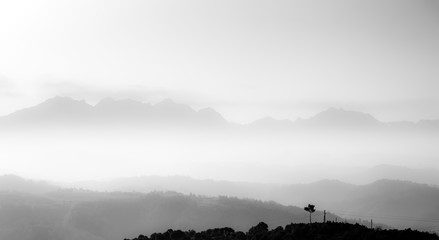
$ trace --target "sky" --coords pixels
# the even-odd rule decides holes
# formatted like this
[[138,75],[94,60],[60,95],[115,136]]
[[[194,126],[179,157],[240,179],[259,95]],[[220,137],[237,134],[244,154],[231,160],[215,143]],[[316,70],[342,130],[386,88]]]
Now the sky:
[[217,1],[195,0],[125,1],[105,0],[48,1],[0,1],[0,116],[21,108],[34,105],[50,97],[58,95],[82,99],[92,104],[105,97],[130,98],[147,102],[157,102],[164,98],[171,98],[178,102],[188,104],[196,108],[213,107],[228,120],[245,123],[267,115],[280,119],[286,118],[309,117],[329,107],[338,107],[370,113],[382,121],[433,119],[439,119],[439,9],[439,2],[432,0],[376,0],[296,1],[227,0]]

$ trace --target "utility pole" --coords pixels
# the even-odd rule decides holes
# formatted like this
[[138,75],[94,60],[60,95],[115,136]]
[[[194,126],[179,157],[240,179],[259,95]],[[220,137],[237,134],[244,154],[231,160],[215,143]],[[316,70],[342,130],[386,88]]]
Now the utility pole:
[[370,228],[373,229],[373,219],[371,219],[370,224]]
[[324,215],[323,222],[326,223],[326,210],[324,210]]

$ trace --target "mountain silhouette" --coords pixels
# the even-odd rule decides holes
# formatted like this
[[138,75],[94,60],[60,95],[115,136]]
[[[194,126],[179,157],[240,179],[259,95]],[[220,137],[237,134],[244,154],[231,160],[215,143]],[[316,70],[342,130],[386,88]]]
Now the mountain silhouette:
[[119,100],[115,100],[110,98],[104,98],[93,107],[96,112],[96,114],[102,117],[124,118],[125,117],[136,116],[140,117],[147,112],[151,112],[152,108],[151,104],[147,104],[128,99]]
[[282,131],[280,130],[303,129],[360,129],[371,128],[379,126],[383,124],[369,114],[355,111],[349,111],[342,109],[330,108],[307,119],[300,118],[294,121],[289,120],[287,119],[279,120],[269,117],[262,118],[255,121],[250,124],[251,127],[269,130],[275,130]]
[[312,117],[305,120],[300,119],[295,122],[304,126],[316,128],[322,128],[326,127],[337,128],[359,128],[363,129],[365,128],[376,127],[382,123],[369,114],[355,111],[349,111],[342,109],[331,108],[319,113]]
[[93,107],[84,101],[77,101],[67,97],[54,97],[43,102],[33,107],[23,109],[15,112],[9,115],[4,117],[3,122],[17,124],[43,124],[47,123],[52,124],[56,123],[63,124],[73,122],[83,122],[89,120],[90,114],[92,113]]
[[386,164],[380,164],[382,165],[375,166],[361,173],[366,176],[370,179],[397,179],[401,180],[414,182],[419,183],[423,183],[436,186],[439,186],[439,170],[432,168],[414,169],[406,167],[399,166]]
[[19,110],[6,116],[0,117],[0,126],[43,125],[100,125],[121,124],[127,126],[154,126],[161,125],[184,126],[207,126],[218,127],[231,126],[251,129],[257,131],[261,130],[266,131],[288,132],[292,130],[310,130],[333,129],[361,130],[370,129],[382,130],[384,129],[402,131],[422,130],[434,133],[439,130],[439,120],[422,120],[416,123],[403,121],[382,123],[370,114],[360,112],[334,108],[330,108],[307,119],[300,118],[294,121],[287,119],[279,120],[269,117],[262,118],[246,125],[239,125],[225,120],[221,114],[211,108],[205,108],[197,111],[185,104],[179,104],[170,99],[166,99],[156,104],[145,103],[129,99],[116,100],[109,98],[105,98],[93,106],[84,101],[80,101],[67,97],[53,97],[35,106]]
[[67,125],[74,125],[83,124],[87,125],[116,124],[125,124],[129,126],[133,124],[144,126],[161,124],[184,125],[225,125],[227,122],[221,115],[211,108],[202,109],[197,111],[184,104],[178,104],[168,98],[154,105],[148,103],[144,103],[128,99],[116,100],[109,98],[104,98],[94,106],[88,104],[84,101],[80,101],[65,97],[54,97],[43,102],[35,106],[17,111],[9,115],[2,117],[0,123],[19,126],[20,124],[35,125],[50,125],[54,124]]

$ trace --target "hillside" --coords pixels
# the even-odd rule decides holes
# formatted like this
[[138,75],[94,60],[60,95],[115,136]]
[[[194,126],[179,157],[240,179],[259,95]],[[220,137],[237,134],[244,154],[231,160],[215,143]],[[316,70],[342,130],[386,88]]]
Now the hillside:
[[356,185],[334,180],[324,180],[307,184],[266,184],[224,181],[200,180],[180,176],[170,177],[147,176],[143,177],[121,179],[108,182],[99,182],[79,183],[78,186],[103,191],[129,191],[148,192],[156,190],[165,191],[169,190],[188,194],[190,193],[211,196],[217,196],[224,195],[278,202],[285,205],[303,206],[309,203],[315,203],[321,210],[325,209],[338,215],[350,219],[369,219],[374,218],[374,221],[403,229],[409,227],[439,231],[439,227],[433,224],[439,220],[439,202],[439,188],[430,185],[398,180],[382,179],[369,184]]
[[383,239],[390,240],[394,239],[403,240],[410,240],[414,239],[421,240],[434,240],[439,238],[436,234],[414,231],[410,229],[400,230],[391,230],[371,229],[358,224],[338,223],[334,222],[306,224],[289,224],[284,227],[280,226],[269,230],[268,225],[261,221],[260,223],[250,228],[246,233],[227,227],[206,230],[202,232],[174,230],[170,229],[165,232],[152,234],[149,236],[141,235],[131,240],[147,240],[151,239],[158,240],[187,240],[191,239],[200,240],[244,240],[248,239],[257,240],[315,240],[319,239],[334,240],[368,240]]
[[[180,194],[173,192],[155,192],[147,194],[114,192],[110,193],[101,193],[83,190],[61,189],[56,191],[43,194],[31,194],[15,192],[0,192],[0,239],[15,240],[118,240],[128,237],[132,238],[141,234],[150,234],[171,228],[188,230],[193,229],[199,231],[210,228],[229,226],[242,231],[262,221],[266,222],[271,225],[285,225],[291,222],[308,222],[308,215],[302,208],[282,205],[272,202],[266,202],[228,197],[208,197]],[[328,214],[328,219],[334,219],[336,215]],[[315,213],[321,215],[320,211]]]

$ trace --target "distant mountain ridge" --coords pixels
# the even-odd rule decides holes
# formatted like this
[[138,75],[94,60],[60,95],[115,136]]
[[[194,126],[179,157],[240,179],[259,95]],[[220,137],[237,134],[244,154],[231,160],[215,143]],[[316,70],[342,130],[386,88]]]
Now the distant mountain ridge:
[[[128,99],[116,100],[109,98],[105,98],[93,106],[84,101],[80,101],[67,97],[53,97],[35,106],[19,110],[6,116],[0,117],[0,124],[11,124],[15,125],[28,124],[118,124],[116,123],[143,125],[163,124],[209,126],[224,126],[239,125],[228,121],[220,114],[212,108],[205,108],[197,111],[185,104],[178,104],[168,98],[156,104],[145,103]],[[254,129],[277,130],[302,129],[362,129],[373,128],[406,129],[411,130],[416,129],[439,130],[439,120],[423,120],[416,123],[410,122],[381,122],[369,114],[355,111],[349,111],[342,109],[330,108],[307,119],[298,119],[294,121],[288,119],[278,120],[268,117],[256,120],[248,125],[242,125]]]
[[116,124],[120,123],[124,124],[128,123],[133,124],[160,124],[170,122],[176,124],[219,125],[224,125],[228,122],[218,113],[210,108],[203,109],[196,111],[187,105],[174,103],[171,99],[166,99],[154,105],[148,103],[144,103],[128,99],[116,100],[109,98],[104,98],[94,106],[89,104],[84,101],[79,101],[66,97],[54,97],[43,102],[35,106],[17,111],[1,118],[2,122],[8,124],[57,124]]
[[355,111],[349,111],[342,109],[330,108],[325,111],[321,112],[310,118],[306,120],[298,121],[301,122],[306,122],[312,125],[322,125],[350,127],[363,126],[373,126],[383,124],[369,114]]
[[14,175],[4,175],[0,177],[0,191],[17,192],[36,194],[44,194],[53,191],[58,190],[60,187],[55,186],[43,181],[37,181],[27,180],[18,176]]

